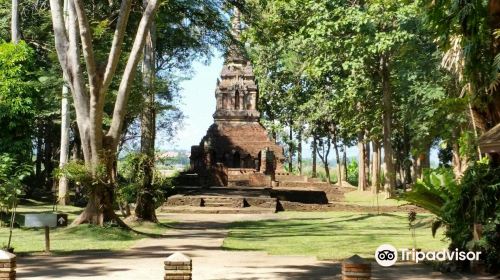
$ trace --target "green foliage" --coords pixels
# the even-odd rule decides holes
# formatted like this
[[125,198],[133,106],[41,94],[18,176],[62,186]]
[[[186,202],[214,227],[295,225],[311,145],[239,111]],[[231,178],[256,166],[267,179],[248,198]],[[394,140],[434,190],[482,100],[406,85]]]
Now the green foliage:
[[35,115],[34,105],[36,97],[38,81],[37,77],[34,73],[35,67],[35,53],[23,40],[16,45],[11,43],[0,43],[0,126],[2,129],[0,132],[0,153],[7,153],[14,154],[25,163],[28,160],[31,153],[31,136]]
[[276,0],[263,1],[249,0],[245,11],[249,27],[244,35],[259,83],[261,94],[259,102],[267,128],[272,128],[275,135],[291,126],[295,129],[305,126],[304,136],[309,137],[329,138],[341,148],[355,144],[359,132],[363,133],[366,141],[382,139],[382,83],[380,73],[382,57],[388,62],[390,94],[393,100],[392,142],[398,166],[407,166],[411,158],[426,152],[439,139],[450,138],[451,131],[465,122],[464,101],[452,86],[455,82],[449,75],[440,69],[441,53],[433,37],[431,28],[423,23],[424,14],[415,1],[366,1],[362,2],[338,0],[296,0],[292,1]]
[[358,177],[359,173],[358,162],[356,159],[351,159],[347,165],[347,181],[352,185],[357,186],[359,178]]
[[[143,168],[149,159],[145,154],[139,153],[128,153],[119,163],[119,179],[116,194],[121,201],[129,203],[136,203],[138,191],[141,191],[144,178],[144,173]],[[166,178],[162,177],[158,170],[155,169],[152,183],[153,191],[153,201],[158,207],[164,201],[166,192],[172,188],[172,178]]]
[[61,178],[59,177],[64,176],[69,180],[83,187],[90,187],[94,181],[91,173],[89,169],[85,166],[84,162],[78,161],[71,161],[66,163],[62,169],[55,169],[55,178]]
[[23,193],[23,185],[22,183],[25,178],[31,174],[31,167],[23,164],[19,165],[14,158],[7,154],[0,154],[0,209],[9,209],[15,207],[18,201],[18,197]]
[[454,199],[460,195],[460,190],[454,178],[453,172],[449,169],[444,168],[440,168],[435,170],[424,170],[423,179],[419,179],[414,185],[411,191],[402,194],[401,199],[405,200],[420,207],[424,208],[438,217],[443,219],[444,212],[443,208],[446,203]]
[[[446,169],[440,169],[425,172],[424,179],[417,182],[411,191],[402,195],[403,199],[423,208],[438,216],[432,227],[433,234],[442,225],[446,226],[445,234],[451,241],[450,249],[469,250],[479,250],[483,252],[484,259],[490,270],[499,269],[499,249],[500,238],[497,233],[500,228],[500,169],[491,167],[487,161],[473,163],[462,176],[460,184],[456,183],[450,170]],[[473,241],[473,224],[481,224],[484,229],[482,238],[478,241]]]
[[[486,262],[490,270],[498,269],[500,267],[499,248],[500,238],[497,233],[500,228],[500,169],[491,167],[486,161],[481,162],[477,162],[468,168],[461,180],[459,195],[445,206],[444,213],[444,218],[448,223],[448,228],[446,234],[452,241],[451,248],[458,248],[462,250],[478,250],[482,251]],[[478,241],[472,241],[472,232],[474,224],[481,224],[484,229],[482,238]]]

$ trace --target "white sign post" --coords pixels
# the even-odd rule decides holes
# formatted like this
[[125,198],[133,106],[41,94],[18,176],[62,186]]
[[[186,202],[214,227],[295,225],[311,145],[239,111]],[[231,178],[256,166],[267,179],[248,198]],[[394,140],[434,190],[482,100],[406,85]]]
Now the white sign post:
[[25,224],[24,222],[25,227],[38,228],[45,228],[45,252],[50,254],[50,228],[59,227],[63,227],[67,226],[68,219],[67,218],[67,214],[45,213],[39,214],[28,214],[24,215],[25,217]]

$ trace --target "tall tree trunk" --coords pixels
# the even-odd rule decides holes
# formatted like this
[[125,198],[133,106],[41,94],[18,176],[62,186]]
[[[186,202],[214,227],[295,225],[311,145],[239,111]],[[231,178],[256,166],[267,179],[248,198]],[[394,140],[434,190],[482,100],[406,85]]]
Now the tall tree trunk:
[[373,169],[372,174],[372,193],[378,193],[379,188],[380,184],[380,175],[381,159],[380,155],[381,149],[380,143],[378,140],[374,140],[373,143],[373,147],[372,160],[373,164],[372,165]]
[[424,169],[429,169],[430,167],[430,147],[425,149],[425,152],[420,153],[417,157],[415,161],[415,178],[419,178],[422,179],[423,177],[423,173]]
[[290,122],[289,135],[289,142],[288,165],[288,169],[290,173],[293,173],[293,152],[294,154],[293,147],[293,137],[292,122]]
[[386,197],[391,197],[395,189],[396,183],[396,174],[394,166],[393,157],[393,150],[391,141],[392,131],[392,110],[393,112],[392,103],[392,91],[390,83],[390,72],[388,59],[385,54],[381,56],[380,66],[381,65],[380,73],[382,83],[383,101],[383,134],[384,156],[384,160],[386,168],[386,183],[385,187]]
[[367,188],[369,186],[370,174],[372,169],[371,168],[371,151],[370,142],[368,141],[366,141],[365,148],[365,162],[366,180],[366,184]]
[[297,163],[298,167],[299,175],[302,175],[302,130],[300,129],[297,136],[298,143],[297,152]]
[[[70,123],[70,118],[69,93],[69,88],[65,85],[63,85],[62,93],[61,108],[61,130],[60,149],[59,168],[63,168],[67,163],[69,159],[69,145]],[[69,203],[68,182],[68,178],[63,175],[59,178],[58,201],[59,205],[65,205]]]
[[[142,168],[144,175],[141,188],[138,193],[135,214],[138,219],[154,222],[158,222],[155,212],[153,181],[154,175],[155,149],[156,121],[155,98],[155,67],[156,59],[155,60],[156,35],[155,24],[152,24],[145,44],[142,68],[144,92],[144,102],[141,120],[141,152],[145,157]],[[145,5],[147,5],[147,0],[145,0]]]
[[344,179],[342,175],[342,170],[340,162],[340,157],[339,150],[337,142],[337,133],[336,128],[334,128],[333,133],[332,141],[333,143],[335,152],[337,169],[337,182],[339,187],[342,187]]
[[451,142],[452,152],[452,166],[455,177],[457,179],[461,178],[461,177],[467,168],[467,165],[468,159],[466,155],[461,155],[460,152],[459,136],[462,128],[458,128],[454,130],[453,129]]
[[19,4],[18,0],[12,0],[11,15],[11,39],[14,44],[18,43],[20,39],[19,20]]
[[325,172],[326,179],[329,184],[331,184],[330,172],[329,167],[329,160],[328,158],[331,146],[330,137],[327,137],[327,140],[323,143],[322,148],[321,154],[319,149],[317,149],[317,151],[318,155],[323,163]]
[[347,171],[347,156],[346,149],[348,149],[344,146],[343,145],[342,151],[341,170],[343,181],[346,181],[348,176]]
[[37,183],[37,187],[43,186],[42,181],[42,174],[43,152],[43,138],[44,132],[43,134],[44,129],[43,122],[42,120],[38,120],[37,130],[36,145],[36,149],[35,170],[35,175]]
[[54,125],[49,119],[46,123],[45,133],[44,138],[45,138],[44,143],[44,157],[43,161],[44,169],[43,173],[44,175],[45,186],[47,190],[52,191],[53,181],[52,175],[54,168],[53,156],[54,152],[54,131]]
[[327,158],[324,162],[323,160],[324,166],[325,174],[327,181],[328,184],[331,184],[330,170],[329,167],[328,159]]
[[364,191],[367,189],[366,164],[366,147],[364,141],[364,132],[359,132],[358,135],[358,149],[359,153],[358,160],[358,190],[360,191]]
[[425,152],[423,154],[422,168],[425,169],[430,169],[430,148],[427,148]]
[[403,140],[403,152],[404,154],[402,162],[403,169],[404,179],[402,180],[404,185],[404,189],[406,192],[406,187],[412,184],[413,181],[411,169],[411,159],[410,161],[411,155],[411,140],[409,135],[406,129],[405,130]]
[[317,176],[317,169],[316,165],[317,157],[316,153],[317,147],[317,142],[316,137],[313,137],[312,146],[312,178],[316,178]]
[[414,156],[414,175],[415,179],[421,179],[422,177],[422,162],[425,155],[421,154]]

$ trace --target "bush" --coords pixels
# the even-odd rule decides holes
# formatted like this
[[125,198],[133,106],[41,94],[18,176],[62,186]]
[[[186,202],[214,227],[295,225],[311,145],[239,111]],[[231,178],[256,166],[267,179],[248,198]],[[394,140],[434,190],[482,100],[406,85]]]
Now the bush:
[[[117,196],[122,202],[131,203],[136,203],[138,192],[142,186],[144,176],[143,169],[145,162],[148,158],[143,153],[130,153],[119,162],[119,170]],[[165,194],[173,187],[172,180],[174,178],[166,178],[162,176],[159,171],[155,169],[153,179],[153,198],[156,206],[158,207],[165,201]]]
[[15,206],[18,200],[18,197],[22,194],[23,190],[22,188],[23,186],[22,182],[26,177],[30,175],[31,171],[31,167],[27,165],[18,165],[14,158],[7,154],[0,154],[0,212],[2,209],[6,212]]
[[[486,162],[476,162],[467,169],[458,185],[453,178],[452,172],[447,169],[439,169],[425,172],[423,180],[419,180],[410,192],[403,194],[402,198],[429,211],[437,216],[432,228],[434,234],[438,227],[442,225],[446,226],[445,235],[451,240],[450,250],[481,251],[481,256],[489,271],[494,272],[500,268],[500,181],[500,168],[493,168]],[[480,240],[473,241],[473,230],[475,224],[482,225],[483,231]],[[466,263],[462,262],[462,266],[466,267]]]
[[[451,249],[468,250],[477,250],[482,252],[482,255],[489,271],[497,271],[500,267],[500,205],[499,201],[500,197],[500,168],[493,168],[486,162],[477,162],[467,169],[462,178],[460,185],[460,191],[459,195],[445,205],[443,211],[443,219],[448,221],[446,235],[451,241]],[[473,228],[474,224],[480,224],[483,228],[483,234],[481,240],[473,241]]]
[[351,159],[347,165],[347,181],[352,185],[357,186],[358,184],[358,176],[359,172],[358,167],[358,161],[354,159]]

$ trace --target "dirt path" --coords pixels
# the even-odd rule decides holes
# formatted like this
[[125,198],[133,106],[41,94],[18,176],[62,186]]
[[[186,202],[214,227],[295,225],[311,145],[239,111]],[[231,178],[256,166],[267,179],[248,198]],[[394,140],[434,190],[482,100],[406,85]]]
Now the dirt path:
[[[271,256],[263,252],[229,251],[221,250],[221,245],[227,233],[228,224],[233,221],[244,220],[277,219],[279,216],[273,214],[265,215],[234,214],[222,215],[184,214],[171,214],[162,217],[180,221],[175,228],[168,231],[168,237],[157,239],[145,239],[139,242],[129,250],[121,252],[96,252],[88,251],[65,256],[39,256],[21,257],[18,261],[18,279],[35,279],[39,280],[58,279],[70,280],[77,279],[105,279],[136,280],[162,279],[163,273],[163,262],[167,256],[176,251],[184,252],[193,258],[193,279],[200,280],[244,279],[248,280],[267,279],[340,279],[340,264],[324,261],[317,261],[314,257],[294,256]],[[472,278],[455,275],[446,277],[433,274],[429,268],[421,265],[401,265],[390,268],[381,269],[378,265],[374,264],[374,279],[414,279],[418,280],[433,279],[494,279],[476,277]]]

